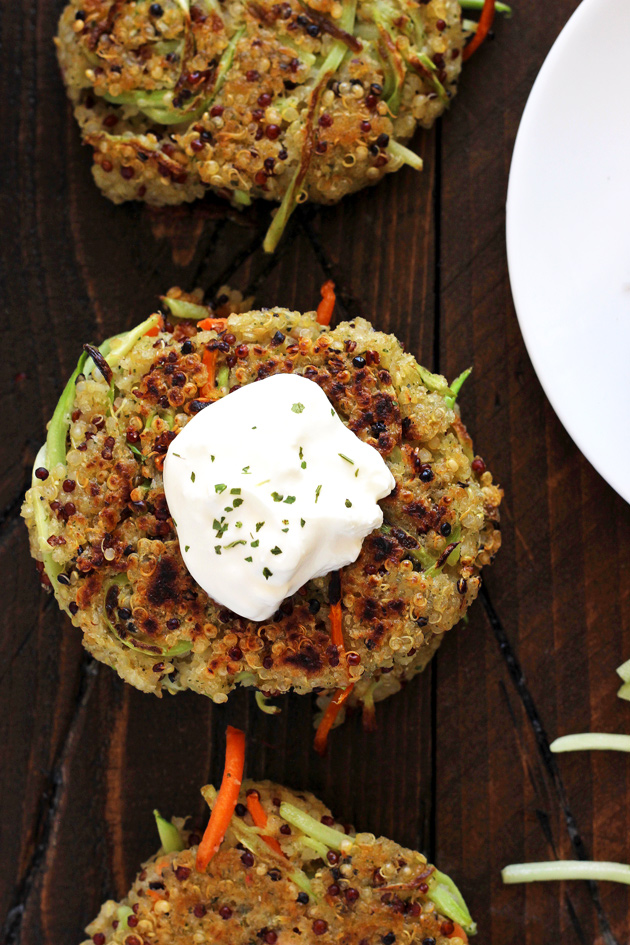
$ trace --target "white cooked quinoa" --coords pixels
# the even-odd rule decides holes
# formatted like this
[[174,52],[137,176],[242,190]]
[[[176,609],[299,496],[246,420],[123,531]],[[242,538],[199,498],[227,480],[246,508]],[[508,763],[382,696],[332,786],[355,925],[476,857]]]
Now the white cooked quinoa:
[[[245,781],[226,837],[204,873],[196,871],[195,858],[200,837],[184,828],[185,821],[174,818],[185,848],[178,852],[160,852],[143,864],[127,896],[120,901],[108,900],[86,931],[89,937],[82,945],[189,945],[193,943],[219,945],[340,945],[398,945],[429,940],[438,945],[464,945],[453,918],[453,899],[461,896],[450,879],[437,871],[421,853],[400,846],[391,840],[368,833],[358,833],[337,823],[328,808],[309,792],[296,792],[274,783]],[[343,847],[339,852],[324,845],[318,853],[306,844],[313,836],[288,823],[281,814],[281,803],[289,803],[343,837]],[[247,794],[255,791],[268,818],[263,833],[280,844],[280,856],[261,840],[246,809]],[[210,785],[201,790],[211,807],[217,792]],[[463,903],[470,932],[476,929]],[[439,885],[443,898],[438,900],[435,891]]]
[[408,141],[418,126],[428,129],[447,106],[456,89],[465,37],[458,0],[286,0],[277,4],[264,0],[197,0],[122,3],[118,0],[72,0],[61,15],[57,43],[60,66],[84,141],[94,149],[94,180],[113,202],[139,199],[158,206],[194,200],[210,188],[241,206],[256,197],[279,202],[288,194],[282,217],[301,201],[333,203],[408,163],[420,167],[421,161],[396,145]]
[[[222,703],[236,685],[254,686],[267,695],[344,688],[355,682],[354,701],[363,701],[370,715],[374,701],[388,696],[427,664],[443,637],[464,614],[478,592],[481,568],[492,560],[500,545],[498,510],[502,494],[473,448],[444,379],[423,370],[394,337],[374,330],[364,318],[342,323],[332,330],[319,326],[314,316],[278,308],[230,315],[220,330],[199,330],[194,321],[182,321],[148,337],[142,326],[136,339],[114,341],[107,357],[112,364],[111,386],[97,369],[68,386],[66,402],[50,428],[53,440],[60,414],[67,425],[58,436],[58,463],[41,456],[23,510],[41,575],[83,635],[84,646],[136,688],[157,694],[190,688]],[[344,653],[332,645],[330,613],[333,574],[309,582],[263,624],[243,619],[215,602],[196,584],[184,566],[164,495],[161,467],[168,445],[193,414],[237,386],[289,370],[319,383],[343,422],[380,452],[397,480],[394,492],[381,502],[385,524],[365,539],[359,560],[338,572],[343,619]],[[204,357],[209,350],[216,359],[215,378],[210,386]],[[122,358],[115,353],[121,343],[129,349]],[[197,318],[209,310],[196,308]]]

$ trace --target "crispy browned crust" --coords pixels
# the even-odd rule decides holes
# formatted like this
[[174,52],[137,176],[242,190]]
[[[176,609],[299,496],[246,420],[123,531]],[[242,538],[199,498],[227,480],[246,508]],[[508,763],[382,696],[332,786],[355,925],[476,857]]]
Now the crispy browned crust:
[[[199,942],[233,945],[272,942],[300,945],[348,945],[418,942],[429,938],[440,945],[461,945],[461,939],[453,938],[453,923],[437,911],[426,895],[427,883],[434,870],[425,857],[386,838],[351,832],[353,844],[348,851],[333,855],[332,862],[322,860],[310,849],[299,845],[300,832],[291,827],[288,834],[280,831],[279,802],[289,802],[317,819],[334,825],[334,819],[327,807],[309,793],[300,794],[270,782],[245,782],[242,789],[240,814],[235,814],[225,840],[203,874],[194,867],[199,835],[187,835],[191,846],[179,853],[159,854],[144,864],[129,893],[121,903],[106,902],[96,920],[88,927],[89,943],[102,934],[105,943],[180,945]],[[238,844],[238,823],[253,826],[245,807],[247,791],[256,790],[268,818],[266,834],[279,842],[283,855],[279,856],[263,844],[260,855],[247,854]],[[306,897],[290,876],[296,868],[308,877],[313,895]],[[131,926],[121,920],[132,909]],[[209,800],[214,789],[204,788]]]
[[[303,198],[329,204],[403,166],[401,160],[387,148],[387,138],[406,142],[418,125],[429,127],[456,91],[464,39],[457,0],[394,0],[388,30],[376,22],[374,0],[358,0],[353,34],[340,27],[341,2],[317,3],[224,0],[221,4],[191,4],[188,14],[176,0],[163,0],[161,17],[151,14],[151,0],[123,3],[116,0],[71,0],[61,18],[57,43],[61,67],[85,142],[93,148],[95,180],[112,201],[139,199],[158,205],[193,200],[209,188],[222,195],[280,200],[297,170]],[[138,92],[154,94],[167,91],[184,120],[168,126],[128,98]],[[318,72],[334,41],[346,45],[349,55],[333,74],[321,77]],[[234,42],[233,55],[224,76],[222,56],[230,56]],[[401,88],[392,103],[394,75]]]
[[[254,685],[269,694],[340,687],[394,668],[406,679],[425,664],[445,632],[459,619],[478,592],[480,567],[492,559],[500,544],[498,510],[501,494],[480,460],[475,465],[462,422],[439,394],[422,386],[415,362],[392,337],[376,332],[361,319],[328,332],[311,318],[281,309],[231,316],[224,331],[200,332],[190,322],[167,328],[156,340],[143,338],[114,375],[114,415],[109,417],[108,384],[99,376],[77,387],[68,464],[27,495],[25,514],[32,533],[34,554],[39,558],[31,505],[45,494],[56,524],[48,543],[64,568],[56,592],[84,633],[85,645],[132,683],[149,691],[190,687],[220,701],[235,684]],[[229,390],[207,385],[208,374],[202,360],[205,350],[216,355],[216,374],[228,368],[230,390],[283,371],[299,374],[320,386],[343,421],[363,440],[379,450],[397,480],[394,492],[381,502],[386,524],[367,538],[357,561],[340,572],[345,649],[357,655],[352,666],[331,642],[328,596],[329,576],[312,581],[283,603],[270,622],[258,623],[241,618],[207,596],[185,568],[163,490],[161,469],[170,443],[190,417]],[[168,649],[187,641],[193,652],[165,659]],[[63,490],[66,476],[74,483],[69,494]]]

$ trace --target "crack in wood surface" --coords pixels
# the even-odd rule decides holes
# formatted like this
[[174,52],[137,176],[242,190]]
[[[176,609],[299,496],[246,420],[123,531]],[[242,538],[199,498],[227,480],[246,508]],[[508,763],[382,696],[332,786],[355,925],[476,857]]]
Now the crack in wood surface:
[[[577,858],[581,860],[588,860],[589,856],[569,804],[564,785],[555,757],[550,749],[546,732],[517,657],[501,621],[493,605],[486,587],[482,584],[479,596],[483,604],[487,619],[493,632],[511,679],[518,694],[534,735],[542,763],[552,783],[563,814],[570,841]],[[613,933],[602,905],[598,887],[595,882],[587,882],[592,902],[595,908],[604,945],[620,945]]]
[[20,945],[22,925],[29,899],[35,888],[40,872],[46,861],[53,833],[56,817],[63,799],[65,786],[64,767],[76,741],[83,717],[96,683],[100,665],[90,657],[85,656],[82,663],[79,686],[76,696],[74,709],[55,760],[45,780],[48,786],[41,798],[41,804],[34,817],[32,835],[36,838],[34,850],[16,890],[0,933],[0,941],[5,945]]

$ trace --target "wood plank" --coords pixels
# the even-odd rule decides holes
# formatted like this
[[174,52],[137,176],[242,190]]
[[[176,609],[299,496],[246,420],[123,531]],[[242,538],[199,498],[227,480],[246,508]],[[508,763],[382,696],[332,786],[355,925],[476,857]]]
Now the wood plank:
[[[504,245],[504,201],[513,140],[528,91],[549,45],[577,4],[571,0],[529,12],[517,10],[512,22],[497,24],[497,39],[471,60],[460,106],[443,126],[440,259],[442,280],[441,367],[450,377],[472,362],[475,370],[462,395],[462,408],[478,448],[506,490],[503,524],[504,547],[486,581],[501,627],[494,634],[478,603],[467,632],[450,636],[439,655],[437,709],[443,724],[437,744],[437,850],[458,872],[490,942],[509,941],[518,928],[520,941],[621,942],[628,939],[628,894],[624,887],[600,887],[601,912],[585,884],[501,888],[499,870],[509,862],[581,855],[627,861],[630,851],[626,832],[617,828],[628,815],[627,767],[617,756],[562,756],[554,760],[544,752],[549,740],[563,733],[588,730],[620,731],[628,724],[628,709],[614,696],[618,681],[614,671],[628,648],[627,601],[630,586],[622,565],[630,509],[590,468],[559,424],[536,379],[522,342],[510,296]],[[519,662],[524,678],[508,666],[510,655]]]

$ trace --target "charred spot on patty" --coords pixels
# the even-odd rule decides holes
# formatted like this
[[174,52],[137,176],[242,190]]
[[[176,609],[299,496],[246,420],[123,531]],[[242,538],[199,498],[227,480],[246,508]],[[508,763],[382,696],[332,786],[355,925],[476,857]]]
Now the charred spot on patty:
[[148,602],[157,607],[160,607],[169,602],[176,600],[178,591],[179,576],[181,572],[181,565],[172,556],[164,556],[159,559],[154,573],[150,579],[146,595]]

